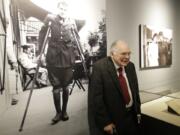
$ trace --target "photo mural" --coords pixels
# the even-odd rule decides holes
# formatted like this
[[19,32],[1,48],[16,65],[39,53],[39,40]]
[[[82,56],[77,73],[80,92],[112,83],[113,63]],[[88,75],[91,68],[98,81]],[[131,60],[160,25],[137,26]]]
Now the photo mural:
[[[75,40],[71,42],[77,50],[75,61],[75,69],[72,65],[73,79],[71,83],[68,95],[72,95],[69,102],[68,101],[67,111],[69,115],[66,119],[60,118],[60,115],[58,120],[54,120],[56,117],[49,119],[52,114],[56,114],[54,105],[52,102],[53,109],[45,106],[45,110],[43,114],[48,114],[48,123],[54,121],[54,125],[61,120],[65,121],[69,119],[72,120],[77,117],[81,119],[85,125],[77,124],[71,124],[72,126],[67,125],[69,130],[73,132],[74,130],[79,133],[84,132],[83,126],[87,126],[84,128],[88,129],[87,112],[87,99],[88,77],[84,76],[87,74],[90,75],[92,72],[92,67],[95,62],[100,59],[107,55],[106,22],[106,4],[105,0],[66,0],[68,7],[68,18],[64,19],[58,12],[59,2],[64,0],[9,0],[10,5],[8,5],[10,14],[9,21],[10,19],[10,26],[12,26],[12,37],[13,35],[12,43],[12,47],[16,57],[18,65],[18,70],[16,70],[17,76],[20,77],[20,81],[15,82],[22,84],[22,91],[17,94],[21,94],[21,92],[25,92],[26,90],[30,90],[29,97],[23,103],[27,103],[24,107],[23,113],[21,110],[21,115],[18,119],[18,123],[20,127],[19,131],[23,131],[23,127],[26,126],[26,117],[29,117],[28,113],[29,109],[35,108],[38,104],[34,104],[34,99],[31,99],[32,91],[35,89],[48,88],[51,95],[48,95],[49,101],[53,99],[52,93],[54,89],[52,91],[52,84],[49,80],[47,73],[47,61],[46,56],[48,55],[47,50],[50,45],[50,41],[58,35],[59,40],[57,41],[62,43],[61,39],[61,35],[63,35],[63,43],[67,44],[67,48],[72,44],[68,44],[69,40],[66,40],[66,34],[71,35]],[[23,62],[30,64],[29,60],[23,58],[27,58],[31,60],[36,62],[35,72],[31,74],[25,72],[26,68]],[[53,22],[49,24],[47,35],[43,36],[41,33],[43,30],[44,25],[47,25],[47,18]],[[77,90],[82,89],[85,94],[79,95],[73,95],[74,93],[72,91],[75,85]],[[43,78],[40,77],[44,74],[38,70],[43,68],[46,74],[46,79],[47,84],[42,83]],[[64,97],[65,93],[63,87],[62,89],[58,89],[59,95]],[[1,75],[0,79],[2,80],[3,69],[3,63],[0,59],[1,65]],[[42,47],[41,43],[46,45],[42,56],[41,53]],[[27,119],[28,120],[35,121],[36,117],[34,115]],[[58,29],[62,28],[64,29],[59,33],[53,33]],[[2,85],[3,81],[1,80],[0,83],[0,90],[4,86]],[[68,53],[67,62],[72,55]],[[0,41],[4,44],[2,35]],[[5,53],[3,48],[1,48],[2,54]],[[79,101],[78,104],[74,104],[76,100]],[[69,29],[69,23],[73,24]],[[60,17],[59,21],[52,19],[56,19]],[[21,54],[26,53],[28,57]],[[52,59],[48,61],[51,62],[56,59]],[[51,45],[52,48],[58,45]],[[65,78],[67,76],[60,74]],[[35,128],[32,123],[32,129]],[[63,134],[63,131],[58,131],[62,134]],[[4,29],[1,29],[1,34],[3,34],[2,31]],[[64,27],[56,27],[59,25]],[[86,72],[84,67],[88,70]],[[51,26],[55,24],[55,27]],[[73,32],[70,34],[67,32]],[[30,102],[31,104],[30,108],[29,106]],[[67,61],[62,61],[65,63]],[[18,129],[14,129],[17,131]]]

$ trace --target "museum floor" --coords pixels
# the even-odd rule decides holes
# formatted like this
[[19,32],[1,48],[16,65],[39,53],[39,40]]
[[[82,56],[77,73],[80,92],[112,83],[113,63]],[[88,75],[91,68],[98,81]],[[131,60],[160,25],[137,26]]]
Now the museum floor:
[[[51,87],[48,87],[34,90],[32,96],[29,108],[26,119],[24,125],[23,131],[22,132],[18,132],[22,118],[24,112],[28,97],[30,91],[26,91],[16,96],[19,101],[17,105],[10,106],[7,110],[0,118],[0,135],[20,135],[18,134],[25,135],[88,135],[87,111],[87,91],[84,91],[80,90],[76,85],[73,90],[72,95],[70,95],[68,107],[68,112],[70,116],[70,118],[68,121],[64,122],[61,121],[55,125],[51,126],[51,119],[54,117],[55,113],[55,109],[54,109],[52,96]],[[87,85],[84,85],[85,89],[87,90]]]
[[[29,108],[24,125],[23,130],[22,132],[17,131],[19,130],[23,115],[27,101],[29,93],[29,91],[26,91],[19,94],[16,97],[19,101],[17,105],[10,106],[0,117],[0,135],[87,135],[89,134],[88,130],[87,115],[87,84],[83,84],[86,90],[85,92],[77,87],[76,84],[73,90],[72,95],[70,95],[68,107],[68,112],[70,116],[70,117],[69,121],[63,122],[61,121],[55,125],[51,126],[51,120],[55,113],[52,96],[51,87],[48,87],[34,90],[32,96]],[[167,92],[168,91],[164,91],[159,94],[152,94],[145,92],[141,92],[141,99],[142,103],[144,103],[158,98],[161,97],[160,94],[166,94]]]

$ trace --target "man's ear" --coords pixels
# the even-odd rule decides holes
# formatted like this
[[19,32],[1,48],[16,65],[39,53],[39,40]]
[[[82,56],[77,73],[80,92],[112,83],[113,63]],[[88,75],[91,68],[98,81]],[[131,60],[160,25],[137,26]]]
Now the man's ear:
[[110,56],[113,56],[114,54],[115,53],[111,51],[110,54]]
[[112,51],[111,54],[112,56],[117,54],[116,51]]

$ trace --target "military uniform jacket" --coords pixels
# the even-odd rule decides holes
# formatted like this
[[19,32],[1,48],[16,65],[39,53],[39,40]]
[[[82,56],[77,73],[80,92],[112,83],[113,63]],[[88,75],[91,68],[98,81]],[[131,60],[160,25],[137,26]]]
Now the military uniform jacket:
[[42,28],[40,32],[40,37],[39,35],[40,41],[41,46],[45,37],[49,21],[50,23],[51,21],[50,29],[51,27],[51,33],[49,37],[49,42],[46,56],[46,60],[47,66],[56,67],[60,67],[64,68],[73,66],[73,65],[75,61],[75,50],[74,43],[75,45],[75,40],[74,36],[72,32],[73,24],[71,20],[69,19],[64,19],[57,15],[50,15],[52,16],[47,16],[45,20],[45,24]]

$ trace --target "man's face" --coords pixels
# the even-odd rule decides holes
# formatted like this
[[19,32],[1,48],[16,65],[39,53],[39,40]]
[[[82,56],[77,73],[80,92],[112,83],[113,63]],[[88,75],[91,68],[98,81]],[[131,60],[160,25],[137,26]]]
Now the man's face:
[[58,15],[64,18],[67,16],[67,6],[62,4],[59,4],[58,9]]
[[117,43],[116,47],[115,45],[115,50],[112,52],[111,57],[112,57],[114,61],[117,65],[123,67],[121,66],[125,66],[129,63],[130,59],[130,56],[131,52],[128,46],[127,45],[127,44],[120,42],[121,43]]
[[28,54],[32,51],[31,50],[30,47],[26,47],[25,49],[24,47],[24,52]]

